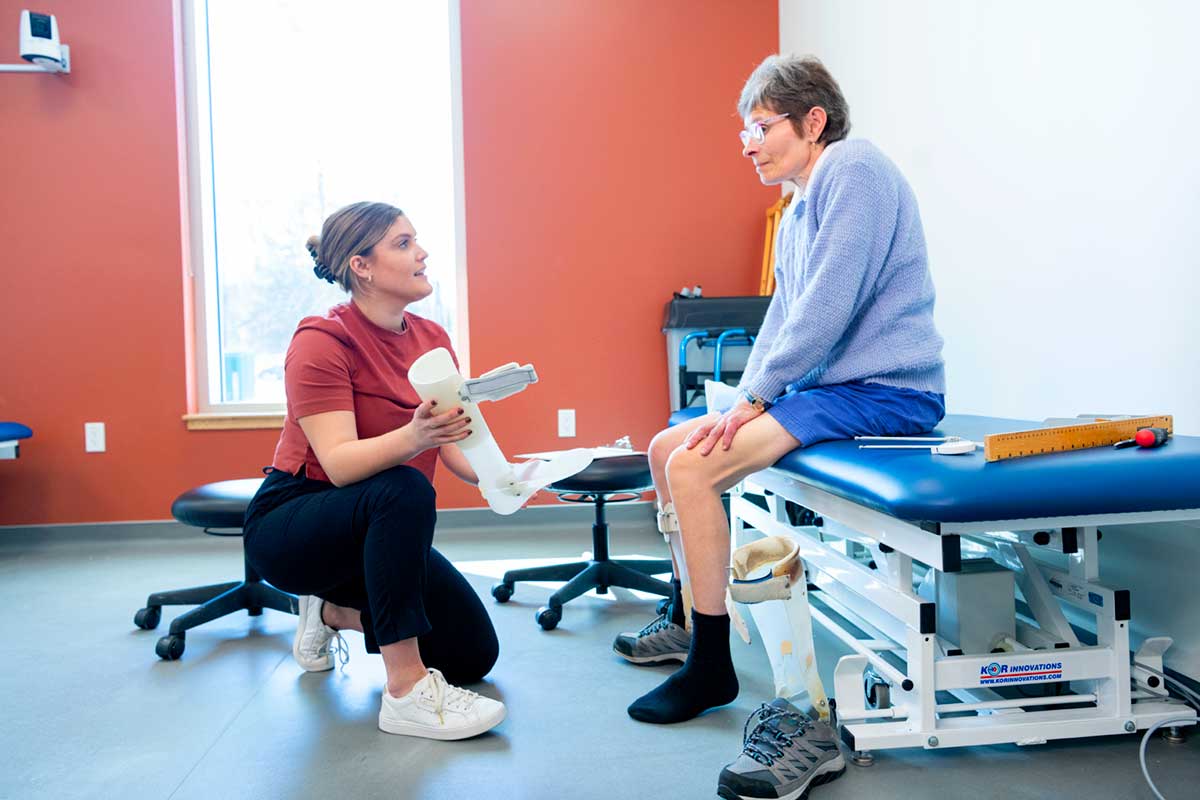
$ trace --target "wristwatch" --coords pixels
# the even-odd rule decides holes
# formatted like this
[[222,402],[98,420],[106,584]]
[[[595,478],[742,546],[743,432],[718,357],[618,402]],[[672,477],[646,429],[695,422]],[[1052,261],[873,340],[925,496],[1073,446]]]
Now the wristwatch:
[[748,401],[755,409],[761,413],[767,410],[771,405],[771,403],[747,390],[742,390],[742,397]]

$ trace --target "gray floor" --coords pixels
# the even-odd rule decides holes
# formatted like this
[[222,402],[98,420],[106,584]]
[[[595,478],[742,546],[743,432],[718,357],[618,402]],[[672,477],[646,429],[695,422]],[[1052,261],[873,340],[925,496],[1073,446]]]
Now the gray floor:
[[[384,735],[375,729],[382,664],[362,650],[361,637],[351,634],[352,658],[346,669],[324,674],[303,674],[289,656],[294,618],[268,611],[258,619],[239,614],[189,633],[186,655],[179,662],[161,662],[152,651],[173,614],[167,612],[158,633],[136,630],[130,619],[150,591],[228,580],[240,570],[240,542],[184,532],[148,538],[137,529],[108,528],[106,538],[0,532],[0,607],[4,607],[3,639],[10,655],[0,675],[3,745],[0,749],[0,798],[304,798],[355,797],[430,798],[713,798],[718,769],[738,754],[743,720],[773,689],[762,649],[733,644],[743,690],[737,703],[684,724],[664,728],[637,723],[625,716],[627,702],[661,682],[671,668],[635,668],[620,661],[608,648],[615,633],[639,625],[651,615],[653,603],[622,592],[615,600],[587,596],[569,605],[559,630],[543,633],[532,618],[550,590],[522,584],[512,602],[500,607],[487,596],[491,573],[506,566],[488,560],[579,556],[587,533],[543,530],[533,535],[491,530],[459,531],[440,537],[438,546],[467,571],[490,607],[502,641],[502,656],[489,681],[476,689],[507,702],[510,716],[495,732],[466,742],[442,743]],[[940,752],[898,751],[879,753],[875,767],[849,767],[844,777],[812,793],[819,800],[842,798],[1151,798],[1138,770],[1136,736],[1026,748],[1002,746]],[[1200,735],[1181,745],[1153,742],[1151,768],[1167,798],[1197,797],[1200,784]],[[662,538],[644,530],[617,530],[613,551],[662,556]],[[817,644],[826,671],[843,650],[824,636]]]

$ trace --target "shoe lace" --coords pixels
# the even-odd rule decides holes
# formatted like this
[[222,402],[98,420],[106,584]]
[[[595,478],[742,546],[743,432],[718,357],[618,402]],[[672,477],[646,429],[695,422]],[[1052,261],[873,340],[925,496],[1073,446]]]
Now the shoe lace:
[[[768,766],[773,765],[774,759],[783,755],[783,748],[790,746],[796,737],[801,736],[810,725],[810,721],[799,715],[764,703],[748,718],[743,730],[744,753],[758,762]],[[777,727],[785,718],[797,725],[795,731],[788,733]]]
[[332,636],[322,649],[333,656],[336,662],[340,662],[340,667],[345,667],[348,663],[350,654],[349,647],[347,643],[338,630],[333,630]]
[[653,634],[666,629],[671,623],[667,613],[663,613],[656,618],[642,629],[638,634],[639,638]]
[[449,684],[439,670],[430,667],[428,671],[432,678],[429,683],[433,701],[435,714],[437,713],[440,723],[444,724],[443,710],[447,708],[458,710],[464,710],[472,704],[480,697],[477,693]]

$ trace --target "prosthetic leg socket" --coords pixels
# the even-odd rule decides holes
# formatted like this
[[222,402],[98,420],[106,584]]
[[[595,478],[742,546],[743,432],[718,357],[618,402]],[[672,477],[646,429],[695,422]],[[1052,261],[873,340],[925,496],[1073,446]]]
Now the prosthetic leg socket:
[[771,663],[776,682],[776,696],[787,698],[806,692],[813,709],[827,722],[830,714],[828,698],[817,668],[803,560],[799,558],[799,542],[783,536],[770,536],[739,547],[731,554],[729,599],[748,604]]
[[751,542],[736,549],[732,554],[731,567],[730,593],[733,600],[748,604],[772,600],[786,600],[792,597],[791,587],[793,582],[802,576],[802,563],[798,556],[798,543],[785,537],[771,536]]

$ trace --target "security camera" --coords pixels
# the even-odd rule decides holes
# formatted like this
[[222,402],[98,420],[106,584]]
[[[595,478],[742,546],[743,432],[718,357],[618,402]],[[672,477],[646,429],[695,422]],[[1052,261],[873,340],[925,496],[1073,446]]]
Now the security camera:
[[50,72],[70,72],[69,47],[60,43],[57,21],[53,15],[44,14],[22,10],[20,21],[20,54],[22,58]]

